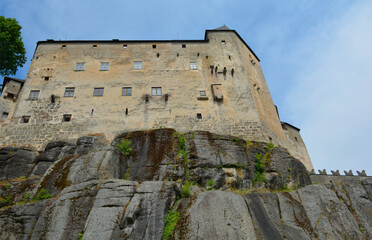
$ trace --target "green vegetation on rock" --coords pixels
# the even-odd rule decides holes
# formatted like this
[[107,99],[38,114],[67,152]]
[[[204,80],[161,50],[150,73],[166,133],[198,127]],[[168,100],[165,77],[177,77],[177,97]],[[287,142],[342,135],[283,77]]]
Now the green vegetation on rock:
[[131,155],[132,149],[130,146],[131,145],[131,141],[126,139],[122,139],[120,143],[117,143],[117,146],[122,153],[124,153],[128,158]]
[[175,210],[174,212],[172,207],[168,212],[164,221],[164,225],[163,234],[162,240],[166,240],[173,235],[173,231],[174,231],[176,226],[178,222],[180,217],[180,213],[176,211]]

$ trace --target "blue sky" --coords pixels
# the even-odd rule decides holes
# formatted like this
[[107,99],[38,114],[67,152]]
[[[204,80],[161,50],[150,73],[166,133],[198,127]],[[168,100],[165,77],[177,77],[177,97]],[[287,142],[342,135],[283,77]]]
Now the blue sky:
[[[313,162],[315,169],[364,170],[372,176],[372,160],[369,150],[372,134],[372,66],[372,1],[320,0],[307,1],[303,0],[263,0],[197,1],[193,0],[151,1],[138,0],[134,1],[114,0],[101,1],[85,0],[74,1],[48,0],[0,0],[0,15],[17,19],[23,28],[22,32],[28,59],[32,58],[37,41],[48,39],[65,40],[99,39],[106,40],[117,38],[122,40],[145,39],[203,39],[205,29],[213,29],[225,24],[239,33],[255,52],[259,58],[274,101],[279,109],[281,120],[299,127]],[[29,59],[27,64],[17,72],[16,77],[25,78],[30,63]]]

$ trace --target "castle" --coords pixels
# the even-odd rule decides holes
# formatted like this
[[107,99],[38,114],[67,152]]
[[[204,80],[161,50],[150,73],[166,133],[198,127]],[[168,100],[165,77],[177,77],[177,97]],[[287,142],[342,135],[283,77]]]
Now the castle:
[[27,76],[25,80],[5,77],[0,102],[0,147],[9,146],[25,147],[42,150],[49,141],[63,140],[68,141],[89,134],[104,135],[109,141],[121,132],[159,128],[173,128],[180,132],[202,130],[225,135],[231,135],[254,141],[270,142],[287,148],[291,154],[302,162],[309,171],[314,169],[298,128],[280,121],[278,111],[274,104],[260,66],[260,60],[253,51],[236,31],[224,26],[213,30],[206,30],[204,40],[135,40],[128,41],[116,39],[109,41],[63,41],[47,40],[38,42]]

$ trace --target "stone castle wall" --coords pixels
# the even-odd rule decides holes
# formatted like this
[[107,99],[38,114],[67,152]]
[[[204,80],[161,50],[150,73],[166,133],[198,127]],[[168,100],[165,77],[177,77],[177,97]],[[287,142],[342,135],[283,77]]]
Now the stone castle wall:
[[[10,145],[19,146],[24,144],[41,150],[49,140],[71,140],[83,135],[96,134],[103,134],[110,140],[120,133],[127,131],[141,130],[165,127],[172,128],[182,132],[198,130],[210,131],[215,133],[236,136],[254,141],[272,142],[277,145],[289,147],[260,66],[259,61],[238,37],[234,31],[208,31],[207,36],[208,40],[192,41],[116,42],[57,42],[53,41],[39,43],[34,55],[24,86],[18,98],[16,108],[0,127],[0,146]],[[217,102],[213,90],[213,84],[219,84],[224,99]],[[131,87],[132,96],[122,96],[122,87]],[[161,87],[161,96],[152,96],[152,87]],[[74,88],[74,97],[64,97],[66,88]],[[30,91],[40,90],[38,99],[29,99]],[[93,96],[94,88],[103,88],[103,96]],[[134,68],[134,61],[142,61],[143,68],[139,70]],[[109,63],[108,71],[100,71],[101,62]],[[71,122],[63,122],[64,114],[72,115]],[[76,70],[76,63],[84,63],[84,71]],[[30,116],[30,123],[21,123],[22,116]],[[191,62],[196,63],[196,69],[190,69]],[[201,91],[205,91],[205,96],[201,96]]]

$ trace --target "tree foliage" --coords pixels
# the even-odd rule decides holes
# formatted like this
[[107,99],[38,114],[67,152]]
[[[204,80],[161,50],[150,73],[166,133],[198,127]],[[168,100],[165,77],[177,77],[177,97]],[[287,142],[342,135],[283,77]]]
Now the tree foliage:
[[4,76],[9,75],[15,75],[18,67],[22,67],[26,60],[25,56],[26,52],[22,41],[21,32],[21,27],[16,19],[12,18],[5,18],[4,16],[0,16],[0,75]]

